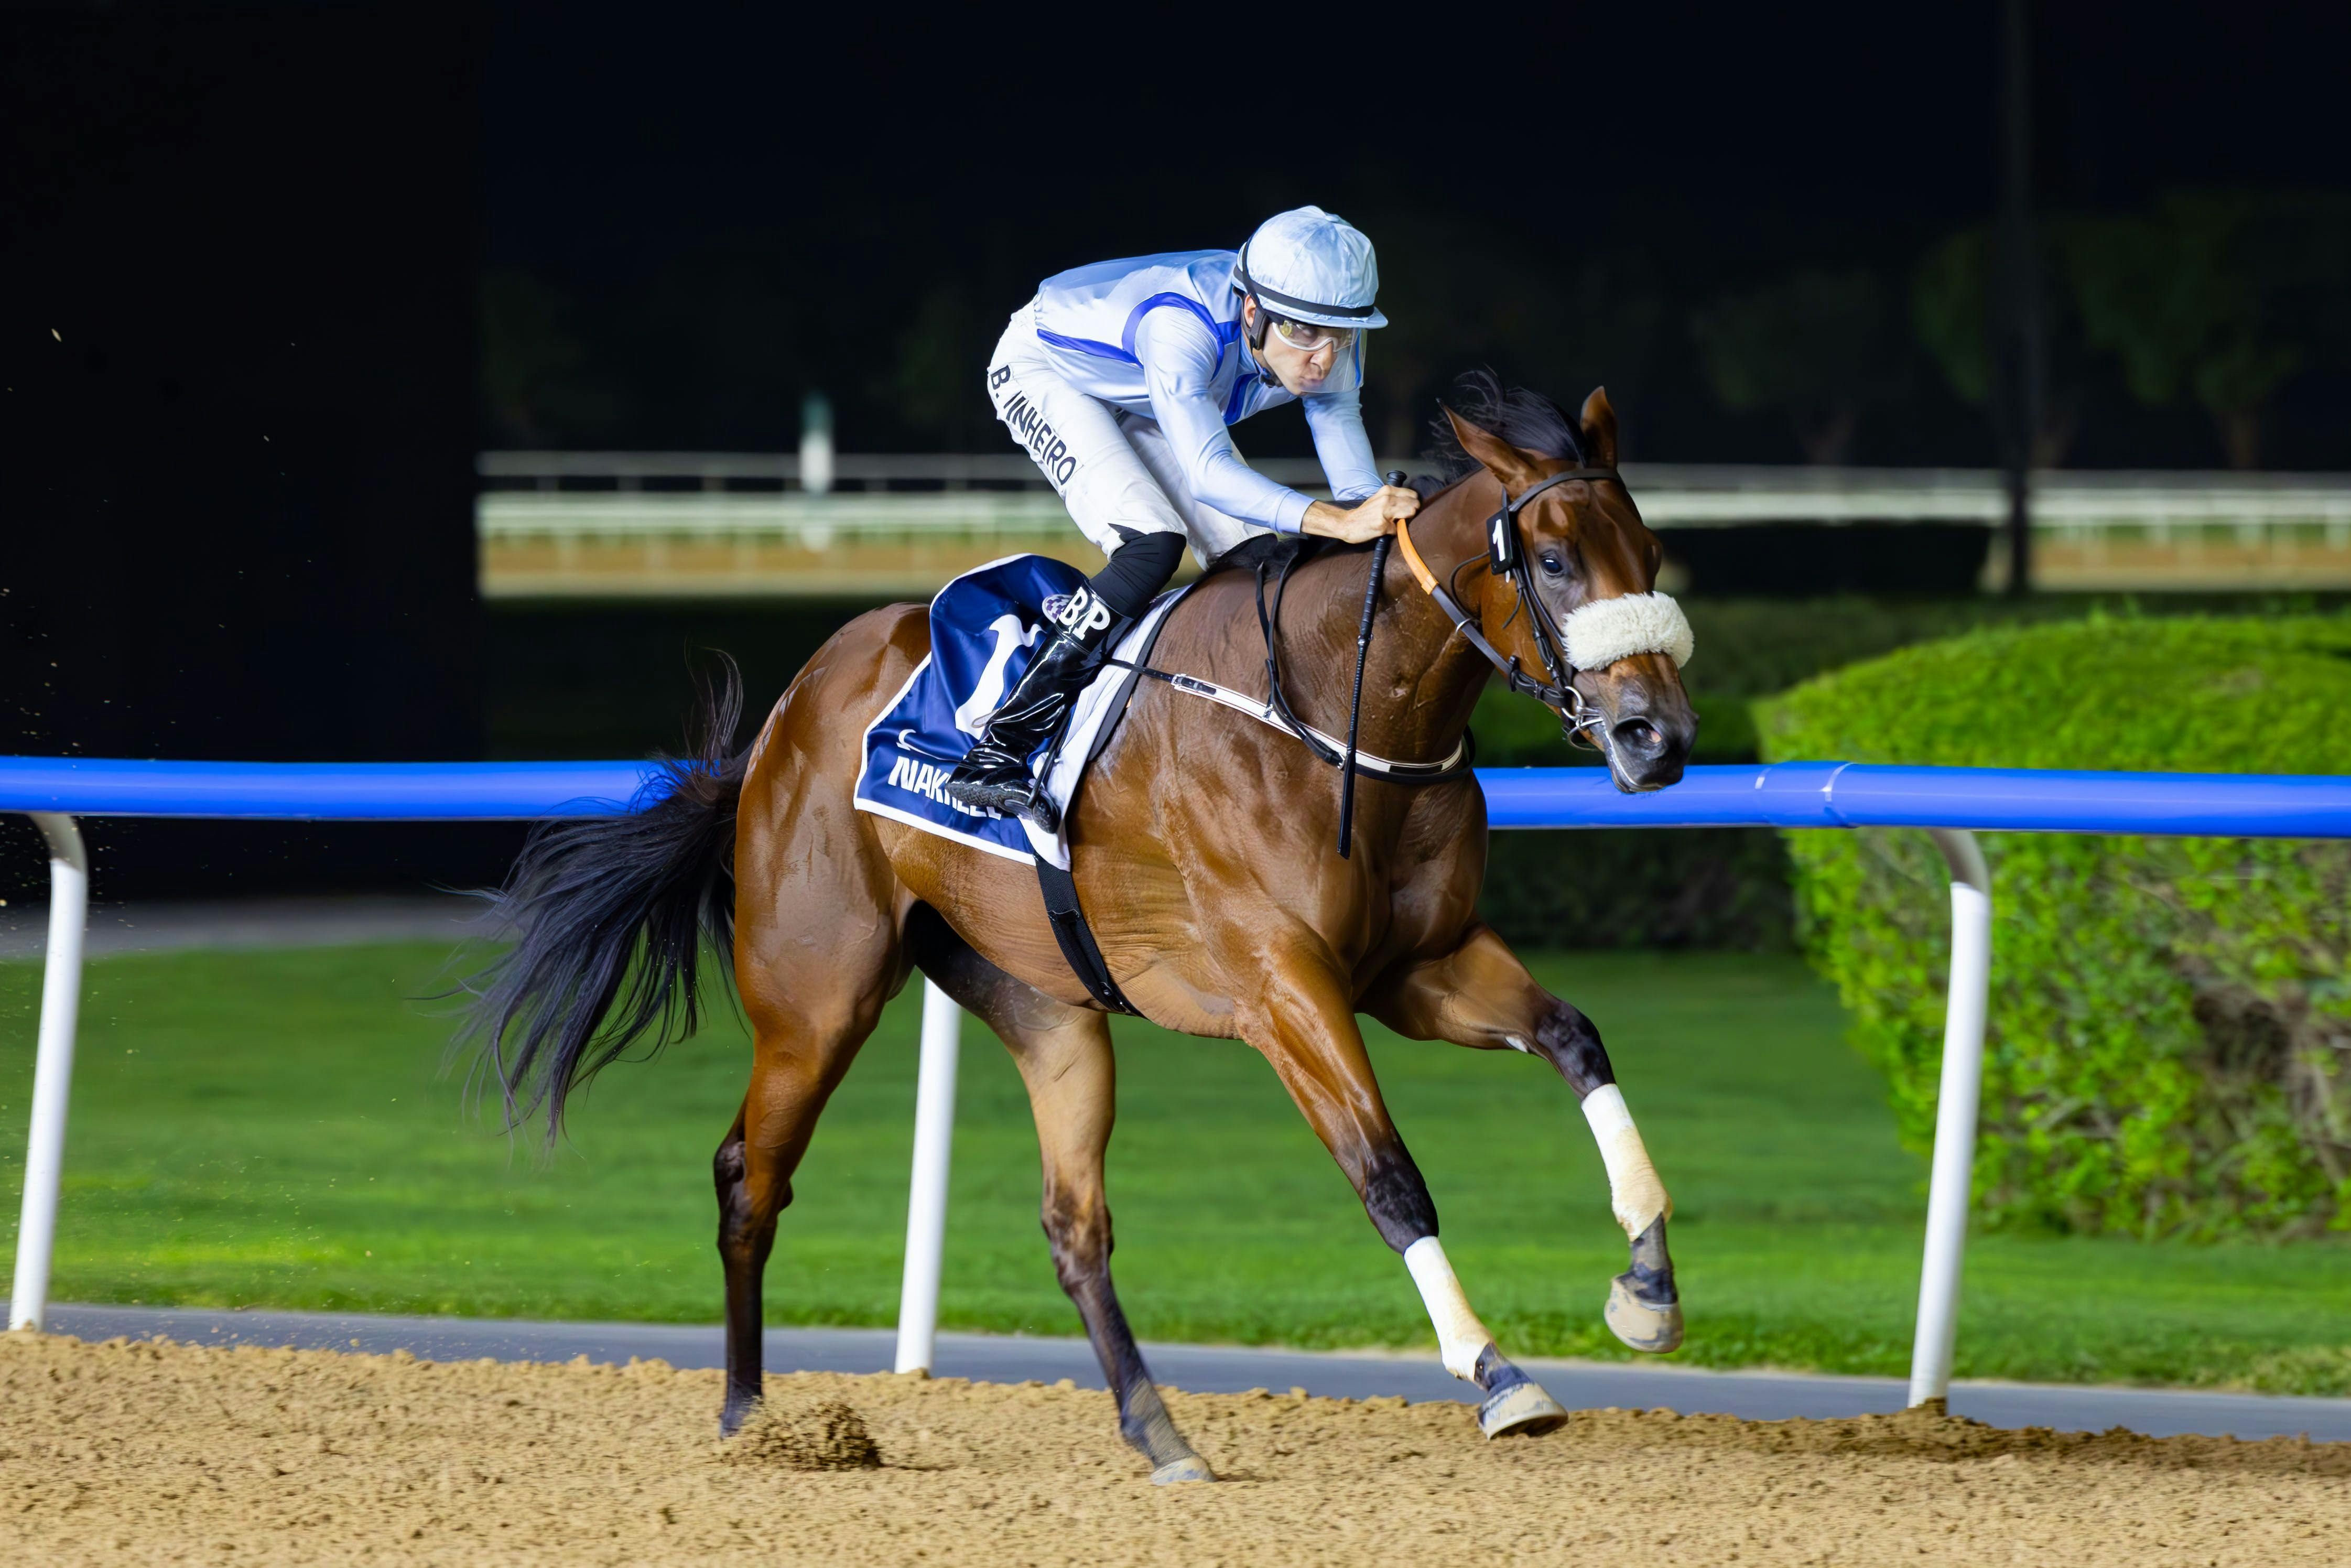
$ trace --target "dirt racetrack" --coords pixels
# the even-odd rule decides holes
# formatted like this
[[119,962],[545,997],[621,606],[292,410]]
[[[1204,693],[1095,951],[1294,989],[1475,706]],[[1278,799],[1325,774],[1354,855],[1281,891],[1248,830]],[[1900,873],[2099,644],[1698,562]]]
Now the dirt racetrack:
[[731,1445],[713,1437],[720,1375],[653,1364],[524,1365],[64,1339],[0,1334],[0,1542],[43,1564],[188,1563],[1169,1564],[1615,1563],[1926,1564],[2341,1564],[2351,1560],[2351,1445],[2006,1432],[1927,1415],[1769,1424],[1664,1413],[1591,1412],[1550,1437],[1483,1443],[1463,1406],[1322,1400],[1280,1395],[1172,1396],[1172,1410],[1223,1482],[1156,1490],[1115,1436],[1108,1395],[1067,1387],[822,1375],[770,1378],[769,1418]]

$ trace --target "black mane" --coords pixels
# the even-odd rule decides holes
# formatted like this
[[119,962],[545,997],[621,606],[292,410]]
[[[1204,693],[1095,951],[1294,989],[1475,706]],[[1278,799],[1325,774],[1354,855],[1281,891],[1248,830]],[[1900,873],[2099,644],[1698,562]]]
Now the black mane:
[[[1549,457],[1573,459],[1579,466],[1586,461],[1575,422],[1552,400],[1531,389],[1503,385],[1491,371],[1482,369],[1462,373],[1443,401],[1462,419],[1494,433],[1519,449]],[[1437,465],[1439,484],[1450,484],[1480,466],[1463,449],[1441,413],[1430,423],[1436,446],[1429,455]]]

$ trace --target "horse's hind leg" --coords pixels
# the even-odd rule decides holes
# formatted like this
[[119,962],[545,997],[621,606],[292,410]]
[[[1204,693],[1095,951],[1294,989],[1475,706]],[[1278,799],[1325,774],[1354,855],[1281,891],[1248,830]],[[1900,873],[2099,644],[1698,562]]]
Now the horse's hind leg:
[[821,940],[809,925],[764,914],[738,932],[737,981],[754,1035],[753,1069],[741,1110],[713,1161],[719,1213],[718,1247],[725,1276],[727,1376],[720,1425],[723,1436],[735,1433],[763,1394],[763,1272],[774,1242],[778,1218],[792,1198],[791,1181],[825,1104],[878,1020],[882,1008],[902,975],[903,956],[886,920],[834,920],[846,910],[827,909]]
[[1011,1050],[1031,1099],[1043,1166],[1042,1221],[1060,1282],[1077,1308],[1117,1403],[1121,1435],[1149,1461],[1155,1483],[1214,1479],[1211,1470],[1177,1431],[1154,1383],[1118,1301],[1111,1278],[1112,1225],[1104,1188],[1104,1155],[1114,1114],[1114,1064],[1106,1015],[1055,1001],[993,967],[963,944],[926,908],[909,924],[909,941],[925,971],[961,1005],[987,1022]]
[[1600,1149],[1611,1185],[1612,1209],[1630,1241],[1630,1267],[1614,1281],[1604,1315],[1612,1331],[1630,1348],[1656,1354],[1672,1351],[1682,1343],[1683,1323],[1666,1235],[1672,1205],[1626,1107],[1598,1032],[1580,1010],[1543,990],[1499,936],[1481,925],[1450,954],[1406,970],[1365,999],[1365,1009],[1407,1038],[1442,1040],[1479,1049],[1513,1050],[1547,1060],[1575,1091]]

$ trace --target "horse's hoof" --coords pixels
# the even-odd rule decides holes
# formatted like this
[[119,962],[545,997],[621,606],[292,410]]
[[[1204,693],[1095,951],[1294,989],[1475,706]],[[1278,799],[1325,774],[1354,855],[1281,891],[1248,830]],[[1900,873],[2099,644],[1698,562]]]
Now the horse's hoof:
[[1629,1274],[1615,1277],[1603,1316],[1609,1328],[1628,1347],[1646,1354],[1666,1354],[1679,1348],[1684,1337],[1683,1319],[1677,1300],[1658,1303],[1645,1301],[1635,1292]]
[[1489,1440],[1507,1435],[1535,1436],[1556,1428],[1566,1421],[1569,1413],[1539,1385],[1524,1377],[1489,1398],[1478,1410],[1478,1424],[1482,1434]]
[[761,1391],[730,1387],[724,1396],[719,1418],[719,1434],[722,1438],[734,1438],[763,1405],[763,1395]]
[[1190,1455],[1158,1467],[1152,1472],[1151,1480],[1154,1485],[1163,1486],[1188,1482],[1209,1482],[1217,1479],[1207,1464],[1196,1455]]

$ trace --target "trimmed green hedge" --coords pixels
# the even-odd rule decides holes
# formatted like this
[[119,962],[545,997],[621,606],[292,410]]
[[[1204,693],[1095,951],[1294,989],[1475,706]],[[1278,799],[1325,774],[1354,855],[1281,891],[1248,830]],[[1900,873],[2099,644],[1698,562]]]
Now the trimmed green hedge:
[[[1980,1212],[1997,1222],[2068,1229],[2200,1236],[2351,1229],[2351,843],[2003,834],[1984,837],[1995,883],[1993,990],[1976,1193]],[[2256,619],[2115,619],[1990,630],[1906,650],[1814,679],[1761,706],[1760,735],[1766,757],[1949,765],[2290,773],[2351,773],[2351,618],[2304,615]],[[1948,959],[1947,873],[1923,832],[1792,833],[1801,926],[1813,962],[1841,990],[1860,1051],[1886,1072],[1904,1138],[1922,1153],[1931,1145]]]
[[[1662,832],[1605,830],[1552,833],[1512,833],[1489,865],[1480,912],[1507,939],[1530,946],[1706,947],[1781,951],[1795,946],[1791,868],[1780,836],[1765,829]],[[1685,675],[1700,723],[1693,761],[1701,764],[1748,763],[1759,758],[1752,705],[1808,676],[1903,646],[1995,622],[2079,617],[2090,601],[2070,596],[1938,600],[1848,596],[1808,600],[1713,599],[1687,602],[1700,650]],[[1480,761],[1490,766],[1595,764],[1597,759],[1562,742],[1555,715],[1491,682],[1474,719]]]

